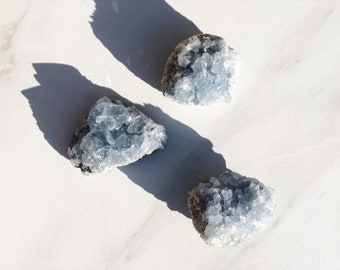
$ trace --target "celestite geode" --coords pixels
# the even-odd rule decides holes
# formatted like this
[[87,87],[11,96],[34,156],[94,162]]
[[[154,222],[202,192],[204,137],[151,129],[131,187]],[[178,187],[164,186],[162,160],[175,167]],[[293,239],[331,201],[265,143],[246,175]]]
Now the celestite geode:
[[239,68],[240,62],[238,53],[233,49],[229,47],[225,41],[221,37],[208,34],[197,34],[179,43],[172,52],[166,63],[162,80],[162,90],[163,94],[180,103],[199,105],[208,105],[218,103],[229,102],[231,98],[230,92]]
[[91,109],[85,124],[73,135],[68,151],[69,157],[73,166],[79,167],[84,174],[94,174],[104,172],[118,166],[122,166],[136,161],[144,156],[164,147],[167,138],[164,127],[155,123],[148,117],[133,106],[125,107],[120,100],[111,100],[107,97],[103,97],[96,102]]
[[270,224],[274,217],[274,212],[276,204],[274,198],[274,191],[256,179],[242,176],[227,169],[224,173],[217,178],[213,177],[206,183],[201,183],[190,192],[189,191],[188,205],[193,221],[194,226],[204,240],[207,244],[216,246],[237,245],[242,241],[263,230]]

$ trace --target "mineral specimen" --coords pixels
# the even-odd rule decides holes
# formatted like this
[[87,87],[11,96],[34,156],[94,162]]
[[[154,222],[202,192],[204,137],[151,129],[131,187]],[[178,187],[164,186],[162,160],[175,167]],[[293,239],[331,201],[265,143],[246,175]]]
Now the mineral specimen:
[[208,34],[197,34],[179,43],[172,52],[166,63],[164,70],[164,74],[162,78],[162,90],[163,94],[180,103],[200,105],[208,105],[218,103],[229,102],[231,98],[230,91],[238,71],[240,63],[238,53],[227,45],[225,41],[220,37]]
[[275,203],[273,190],[264,186],[264,184],[253,178],[242,176],[227,169],[224,173],[217,178],[211,177],[208,183],[201,183],[190,192],[189,191],[188,205],[193,221],[195,227],[207,244],[218,246],[225,246],[229,244],[235,246],[241,242],[249,238],[254,234],[261,231],[267,227],[274,218]]
[[164,127],[155,123],[133,106],[125,107],[120,100],[111,100],[107,97],[103,97],[96,102],[91,109],[86,122],[73,136],[68,151],[69,157],[73,166],[79,167],[84,174],[94,174],[104,172],[118,166],[122,166],[136,161],[146,155],[150,154],[156,150],[164,147],[167,138]]

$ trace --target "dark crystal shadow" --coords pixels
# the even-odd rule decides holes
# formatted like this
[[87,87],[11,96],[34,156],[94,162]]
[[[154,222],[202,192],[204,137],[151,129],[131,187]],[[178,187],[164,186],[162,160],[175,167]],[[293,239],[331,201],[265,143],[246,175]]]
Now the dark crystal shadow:
[[[165,114],[160,108],[148,104],[143,106],[134,105],[156,122],[165,126],[168,139],[166,148],[158,151],[132,164],[118,168],[123,172],[135,183],[159,199],[167,203],[168,207],[172,210],[179,211],[188,217],[188,212],[186,204],[187,192],[201,181],[206,181],[210,176],[219,175],[226,167],[225,161],[222,155],[214,152],[210,141],[202,137],[191,128]],[[46,63],[32,64],[36,72],[35,77],[40,85],[21,92],[27,98],[38,126],[48,143],[60,154],[67,157],[67,148],[72,135],[79,126],[88,113],[91,106],[100,98],[104,96],[121,99],[127,106],[132,104],[110,89],[96,85],[80,74],[78,70],[69,65]]]
[[122,63],[133,73],[138,77],[156,89],[160,89],[160,82],[165,63],[172,50],[181,41],[193,35],[201,32],[195,24],[179,13],[175,10],[163,0],[95,0],[96,9],[93,15],[91,24],[94,34],[111,53],[114,57]]

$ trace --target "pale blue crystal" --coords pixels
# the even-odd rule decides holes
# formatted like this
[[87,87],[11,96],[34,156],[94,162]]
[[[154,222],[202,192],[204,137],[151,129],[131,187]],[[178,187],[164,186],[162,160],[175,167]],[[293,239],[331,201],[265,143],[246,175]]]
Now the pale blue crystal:
[[108,97],[104,97],[97,101],[90,111],[85,125],[78,130],[73,137],[68,152],[72,164],[77,167],[80,167],[84,174],[93,174],[107,171],[115,167],[129,164],[136,161],[146,155],[150,154],[156,150],[164,147],[166,140],[165,128],[163,126],[156,124],[148,117],[133,106],[125,107],[120,100],[111,101]]
[[208,105],[218,103],[229,102],[231,98],[230,91],[235,80],[240,64],[238,53],[227,45],[225,41],[220,37],[207,34],[198,34],[187,39],[178,44],[169,58],[166,64],[162,81],[162,90],[165,95],[180,103],[200,105]]
[[256,179],[242,176],[227,169],[222,175],[216,178],[212,176],[208,183],[201,183],[189,193],[188,204],[193,220],[195,228],[200,232],[201,236],[208,245],[224,246],[229,244],[234,246],[263,230],[269,225],[275,216],[274,212],[276,204],[274,197],[274,191]]

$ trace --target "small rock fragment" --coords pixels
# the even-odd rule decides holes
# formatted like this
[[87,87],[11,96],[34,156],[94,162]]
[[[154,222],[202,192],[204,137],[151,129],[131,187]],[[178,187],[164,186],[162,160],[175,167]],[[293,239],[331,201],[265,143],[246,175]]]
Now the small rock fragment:
[[206,183],[201,183],[190,192],[189,191],[188,204],[194,226],[204,240],[207,244],[216,246],[237,245],[241,242],[248,239],[253,235],[265,229],[270,224],[274,217],[275,204],[274,195],[274,191],[256,179],[242,176],[227,169],[224,173],[217,178],[213,177]]
[[68,151],[69,157],[73,166],[79,167],[85,175],[104,172],[118,166],[122,166],[136,161],[144,156],[164,147],[167,138],[164,127],[155,123],[141,112],[133,106],[125,107],[120,100],[111,100],[107,97],[103,97],[96,102],[91,109],[85,124],[73,135]]
[[225,41],[220,37],[208,34],[197,34],[179,43],[172,52],[166,63],[164,70],[164,74],[162,78],[162,90],[163,94],[180,103],[200,105],[208,105],[218,103],[229,102],[231,98],[230,91],[233,84],[239,68],[240,62],[238,53],[227,45]]

